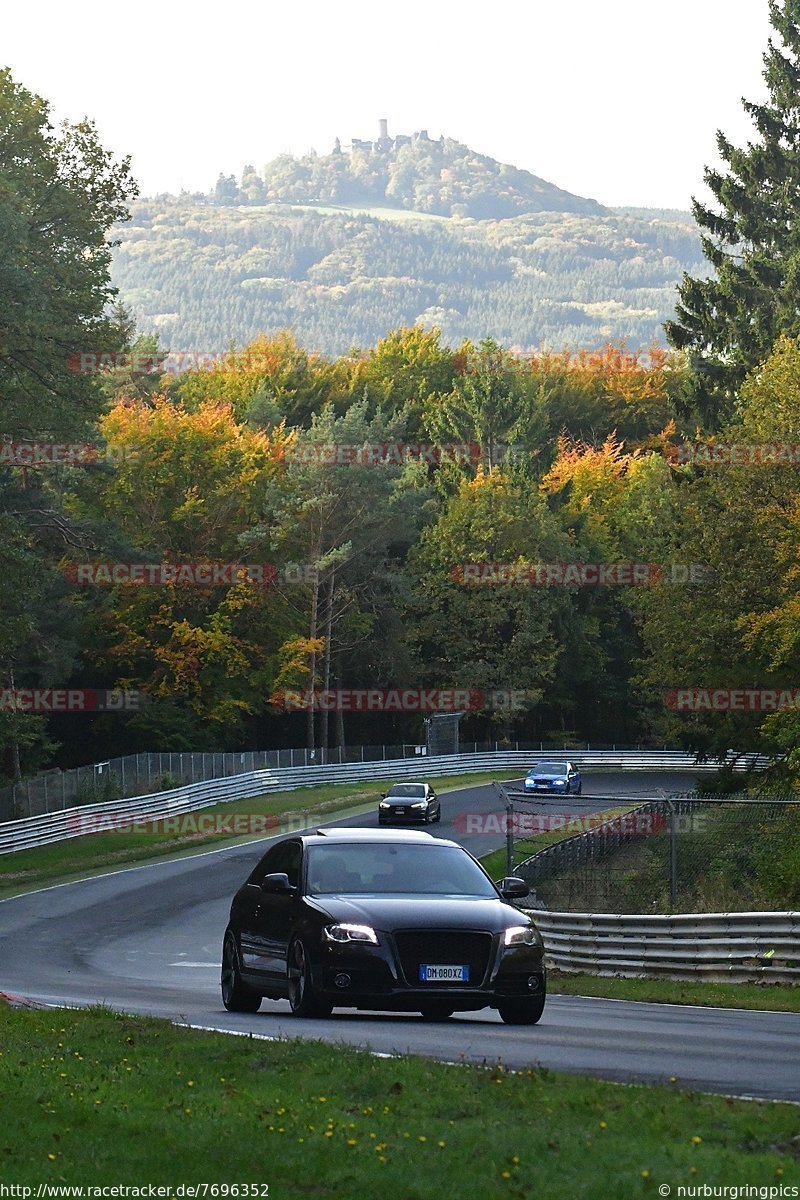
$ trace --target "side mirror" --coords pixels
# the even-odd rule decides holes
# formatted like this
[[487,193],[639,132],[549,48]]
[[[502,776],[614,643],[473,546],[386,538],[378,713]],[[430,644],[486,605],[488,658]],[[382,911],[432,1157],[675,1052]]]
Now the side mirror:
[[290,884],[287,873],[281,872],[266,874],[261,883],[261,887],[262,891],[272,894],[287,893],[293,890]]
[[502,896],[506,899],[518,899],[523,898],[529,895],[530,891],[529,885],[521,878],[511,876],[505,878],[499,882],[498,887]]
[[388,794],[384,792],[384,793],[379,794],[381,795],[381,799],[386,799]]

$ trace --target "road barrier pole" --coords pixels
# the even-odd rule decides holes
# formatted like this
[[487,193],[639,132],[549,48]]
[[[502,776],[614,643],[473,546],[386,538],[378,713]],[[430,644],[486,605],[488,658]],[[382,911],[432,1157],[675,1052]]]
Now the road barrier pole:
[[677,882],[677,840],[676,817],[676,807],[672,800],[668,799],[670,818],[670,907],[674,910],[677,900],[678,885]]
[[514,809],[513,800],[499,781],[493,781],[493,785],[505,807],[506,811],[506,876],[513,876],[513,864],[514,850],[513,846],[514,832]]

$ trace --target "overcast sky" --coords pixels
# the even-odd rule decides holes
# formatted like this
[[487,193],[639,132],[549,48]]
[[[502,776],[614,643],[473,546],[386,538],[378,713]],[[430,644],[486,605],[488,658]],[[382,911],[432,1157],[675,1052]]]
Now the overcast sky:
[[746,141],[752,128],[741,108],[741,97],[762,98],[761,59],[770,31],[765,0],[497,0],[477,7],[461,0],[409,0],[393,5],[367,0],[299,0],[284,5],[265,0],[212,5],[199,0],[145,0],[123,5],[97,0],[5,2],[0,23],[0,64],[10,66],[17,80],[50,101],[56,118],[94,117],[106,146],[119,155],[130,153],[143,192],[210,189],[220,170],[238,175],[247,161],[259,168],[279,152],[330,151],[334,138],[375,137],[378,117],[388,117],[391,133],[427,128],[433,138],[445,133],[492,157],[522,167],[574,192],[609,203],[687,208],[691,194],[701,192],[703,166],[716,160],[715,131],[720,127],[736,142]]

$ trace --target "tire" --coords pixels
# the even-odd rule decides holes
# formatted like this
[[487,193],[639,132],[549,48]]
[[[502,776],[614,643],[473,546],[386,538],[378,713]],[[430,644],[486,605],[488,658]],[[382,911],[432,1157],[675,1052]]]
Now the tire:
[[544,1010],[546,998],[546,990],[544,986],[541,991],[535,995],[498,1003],[498,1012],[504,1023],[515,1025],[530,1025],[538,1023]]
[[582,783],[580,783],[577,787],[575,793],[576,795],[580,795],[582,791]]
[[436,824],[437,823],[441,822],[441,806],[438,807],[435,819]]
[[314,990],[309,959],[303,941],[297,938],[290,946],[288,960],[288,971],[290,983],[289,998],[290,1007],[293,1015],[299,1017],[323,1017],[330,1016],[333,1006],[331,1002],[321,999]]
[[221,987],[223,1004],[227,1011],[256,1013],[261,1005],[262,995],[242,981],[241,974],[239,953],[234,932],[229,929],[224,937],[221,976]]
[[426,1005],[421,1010],[423,1019],[427,1021],[443,1021],[449,1019],[453,1014],[453,1010],[444,1003],[431,1003]]

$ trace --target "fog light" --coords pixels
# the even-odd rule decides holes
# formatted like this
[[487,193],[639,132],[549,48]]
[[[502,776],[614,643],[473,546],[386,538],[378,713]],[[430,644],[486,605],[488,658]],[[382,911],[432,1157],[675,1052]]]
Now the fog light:
[[340,988],[346,988],[350,986],[351,982],[351,977],[346,973],[340,973],[335,976],[334,982],[336,986]]
[[539,976],[530,976],[528,979],[528,986],[530,990],[534,991],[539,990],[541,985],[541,981]]

